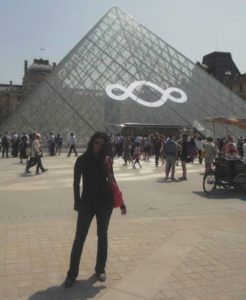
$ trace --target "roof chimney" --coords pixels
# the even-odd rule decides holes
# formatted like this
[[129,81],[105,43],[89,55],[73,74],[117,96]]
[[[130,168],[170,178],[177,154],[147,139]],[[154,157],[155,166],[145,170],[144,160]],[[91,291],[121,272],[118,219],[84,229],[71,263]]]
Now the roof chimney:
[[28,75],[27,74],[28,65],[28,61],[26,59],[24,62],[24,76]]

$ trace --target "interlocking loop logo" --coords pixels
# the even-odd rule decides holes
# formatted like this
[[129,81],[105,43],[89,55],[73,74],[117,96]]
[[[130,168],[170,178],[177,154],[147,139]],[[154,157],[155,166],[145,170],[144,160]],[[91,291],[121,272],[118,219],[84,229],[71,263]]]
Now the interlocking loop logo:
[[[106,88],[106,92],[109,97],[115,100],[119,101],[123,101],[129,98],[144,106],[151,107],[158,107],[162,105],[168,100],[170,100],[177,103],[182,103],[187,101],[187,96],[183,90],[174,87],[170,87],[165,90],[164,90],[155,84],[147,81],[136,81],[132,83],[131,83],[127,89],[123,86],[119,84],[112,84],[107,86]],[[154,89],[158,91],[162,95],[160,99],[154,102],[148,102],[140,98],[133,93],[134,89],[138,87],[143,85],[152,87]],[[117,89],[123,92],[122,93],[121,95],[117,95],[112,92]],[[180,96],[178,98],[171,94],[174,92],[179,94]]]

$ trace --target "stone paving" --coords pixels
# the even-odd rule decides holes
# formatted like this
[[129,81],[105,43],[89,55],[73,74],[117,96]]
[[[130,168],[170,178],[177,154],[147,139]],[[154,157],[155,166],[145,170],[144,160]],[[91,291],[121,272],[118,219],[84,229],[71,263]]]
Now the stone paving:
[[[74,158],[62,157],[43,157],[43,163],[50,171],[40,176],[23,176],[24,166],[17,163],[15,158],[0,160],[0,280],[0,299],[8,300],[27,299],[31,300],[62,299],[74,300],[95,299],[107,300],[116,299],[132,300],[139,299],[157,300],[176,299],[188,300],[205,299],[246,299],[246,243],[245,198],[234,191],[222,189],[215,191],[213,195],[206,197],[201,188],[203,166],[197,164],[188,166],[189,178],[187,182],[164,182],[163,167],[155,168],[153,160],[143,163],[142,170],[134,170],[129,166],[123,168],[121,159],[116,159],[114,170],[126,199],[129,214],[125,217],[120,216],[119,210],[114,210],[109,231],[109,252],[107,268],[107,281],[103,284],[95,281],[93,274],[96,255],[96,227],[93,221],[84,249],[78,281],[72,289],[64,289],[61,285],[65,278],[75,231],[76,214],[72,209],[72,178]],[[181,175],[180,165],[177,169],[177,177]]]

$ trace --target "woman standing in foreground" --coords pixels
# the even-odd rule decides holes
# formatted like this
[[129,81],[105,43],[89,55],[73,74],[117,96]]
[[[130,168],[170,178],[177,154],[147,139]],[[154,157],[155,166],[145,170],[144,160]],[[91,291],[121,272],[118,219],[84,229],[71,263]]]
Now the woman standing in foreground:
[[[96,276],[99,281],[106,281],[106,274],[105,269],[107,258],[107,232],[110,219],[114,205],[114,201],[106,163],[106,154],[108,143],[108,135],[97,131],[90,139],[86,152],[77,158],[74,168],[74,208],[78,213],[77,225],[75,237],[71,253],[70,265],[64,285],[67,288],[71,287],[74,283],[78,275],[79,271],[80,258],[82,253],[83,247],[92,220],[96,215],[97,225],[97,233],[98,239],[97,256],[95,270]],[[126,214],[126,207],[124,204],[120,207],[122,216]],[[81,176],[83,181],[83,190],[81,195],[80,188]]]

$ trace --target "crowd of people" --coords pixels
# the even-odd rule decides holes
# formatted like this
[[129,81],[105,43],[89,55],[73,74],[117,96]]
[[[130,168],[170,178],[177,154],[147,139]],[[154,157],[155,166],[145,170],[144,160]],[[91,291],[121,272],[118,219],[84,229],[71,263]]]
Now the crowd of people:
[[[27,174],[31,173],[30,168],[36,165],[36,175],[42,174],[39,172],[45,173],[48,169],[44,168],[41,159],[43,155],[43,150],[41,146],[41,134],[38,132],[32,133],[26,134],[28,133],[18,134],[15,130],[9,134],[5,132],[4,136],[0,135],[0,153],[2,153],[2,158],[10,158],[10,149],[11,151],[11,157],[17,158],[19,157],[21,163],[26,163],[25,169],[25,173]],[[61,155],[61,151],[63,143],[63,139],[60,134],[55,134],[51,131],[50,134],[45,136],[45,140],[47,144],[48,153],[50,156]],[[76,138],[74,134],[70,132],[70,136],[68,140],[68,144],[70,147],[69,151],[67,155],[69,157],[72,151],[75,153],[75,156],[79,156],[76,149]]]
[[[127,136],[123,137],[121,134],[113,135],[108,135],[109,139],[107,153],[111,158],[118,157],[122,157],[125,166],[129,164],[134,168],[142,168],[141,160],[148,161],[150,157],[154,157],[155,166],[165,165],[165,179],[175,180],[175,168],[181,161],[182,171],[182,176],[178,179],[183,180],[187,180],[187,176],[186,163],[193,163],[196,158],[201,165],[204,161],[205,167],[205,172],[211,170],[215,156],[228,155],[236,155],[242,158],[246,164],[246,138],[240,137],[236,141],[231,135],[226,138],[217,138],[214,142],[211,137],[205,138],[199,136],[183,134],[182,136],[175,136],[171,134],[166,136],[155,132],[145,135]],[[26,162],[25,172],[29,173],[32,166],[36,165],[36,175],[40,170],[44,173],[47,169],[43,167],[41,159],[43,151],[41,145],[41,137],[38,132],[30,134],[18,134],[15,130],[9,134],[6,132],[2,137],[0,134],[0,150],[2,154],[2,158],[8,158],[10,149],[12,157],[19,157],[21,163]],[[63,144],[63,139],[62,135],[51,132],[43,138],[42,145],[49,150],[46,150],[50,156],[61,155]],[[76,148],[77,140],[75,135],[72,131],[67,139],[67,143],[69,147],[67,158],[73,151],[75,156],[79,156]]]
[[113,156],[123,157],[124,165],[131,164],[134,169],[137,163],[141,169],[142,166],[140,162],[141,160],[148,160],[153,155],[155,162],[155,166],[158,167],[160,163],[165,166],[165,179],[168,180],[171,172],[171,180],[175,180],[175,168],[179,161],[181,162],[182,170],[182,176],[178,179],[183,180],[187,180],[187,176],[186,163],[193,163],[196,158],[201,165],[204,160],[205,168],[205,172],[211,170],[213,161],[216,156],[235,156],[244,160],[246,164],[246,138],[240,137],[236,142],[232,136],[228,136],[227,138],[217,138],[214,142],[212,137],[204,138],[200,136],[183,134],[182,136],[175,136],[171,134],[165,136],[157,132],[142,136],[130,136],[124,137],[119,134],[115,136],[111,136],[111,147],[108,152]]
[[[0,151],[2,154],[2,158],[8,158],[10,154],[9,151],[11,148],[11,156],[14,157],[19,157],[22,164],[23,160],[27,159],[30,152],[30,149],[35,136],[35,133],[25,133],[19,134],[15,131],[14,131],[9,134],[7,131],[3,136],[1,134],[0,137]],[[47,144],[48,142],[48,147],[49,155],[54,155],[58,154],[59,156],[61,153],[61,148],[63,143],[60,134],[55,135],[51,132],[49,136],[46,136]]]
[[[214,141],[211,137],[205,138],[185,135],[175,137],[171,133],[167,136],[162,135],[157,132],[143,136],[123,136],[119,134],[115,136],[97,132],[92,136],[84,153],[76,159],[73,178],[74,200],[74,210],[78,212],[75,236],[71,250],[69,267],[63,284],[65,288],[70,288],[75,284],[79,271],[81,257],[85,240],[93,218],[96,217],[97,223],[97,234],[98,238],[95,268],[95,277],[103,283],[106,279],[106,267],[108,251],[108,229],[115,202],[114,195],[111,183],[116,181],[114,176],[112,162],[110,173],[106,163],[110,156],[113,162],[114,156],[123,157],[125,167],[130,164],[134,168],[142,168],[141,160],[148,161],[153,155],[156,169],[160,164],[165,166],[165,179],[175,180],[175,168],[180,159],[183,173],[179,180],[187,180],[186,163],[193,163],[196,158],[201,165],[205,161],[205,173],[211,169],[215,156],[235,156],[246,163],[246,138],[239,137],[237,144],[232,136]],[[15,131],[9,136],[7,132],[0,139],[0,145],[3,158],[8,157],[10,145],[12,157],[19,157],[21,163],[26,159],[25,173],[30,173],[30,168],[36,165],[36,175],[48,171],[42,164],[41,134],[37,132],[28,135],[24,133],[19,136]],[[46,138],[49,156],[60,155],[63,143],[62,137],[51,132]],[[74,134],[70,132],[68,158],[72,151],[77,156],[76,144],[77,140]],[[126,215],[127,209],[124,200],[120,206],[121,214]],[[83,183],[81,192],[81,181]]]

